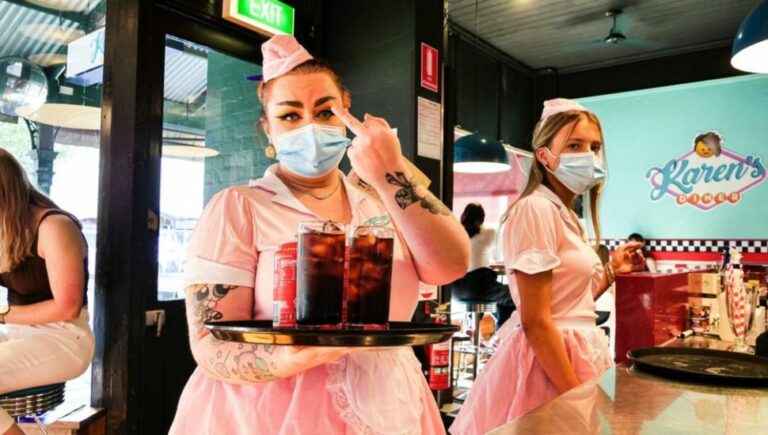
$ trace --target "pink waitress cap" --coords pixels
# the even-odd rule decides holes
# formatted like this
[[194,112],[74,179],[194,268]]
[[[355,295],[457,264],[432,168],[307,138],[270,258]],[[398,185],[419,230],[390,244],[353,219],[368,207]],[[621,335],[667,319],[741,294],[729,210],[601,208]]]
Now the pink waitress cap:
[[293,36],[287,35],[275,35],[262,45],[263,63],[263,82],[266,82],[276,77],[283,75],[302,63],[313,58],[298,42]]
[[569,111],[589,111],[588,109],[573,100],[562,98],[557,98],[544,101],[544,106],[541,118],[543,120],[554,114]]

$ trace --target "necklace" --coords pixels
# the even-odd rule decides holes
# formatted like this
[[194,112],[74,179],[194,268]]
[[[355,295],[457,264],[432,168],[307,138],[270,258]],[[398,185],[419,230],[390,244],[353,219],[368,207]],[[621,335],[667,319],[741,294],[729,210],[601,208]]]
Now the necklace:
[[342,179],[340,175],[337,184],[332,191],[326,194],[322,195],[317,195],[309,191],[295,186],[291,186],[290,189],[303,193],[312,197],[318,200],[324,200],[329,198],[336,193],[339,189],[342,183]]

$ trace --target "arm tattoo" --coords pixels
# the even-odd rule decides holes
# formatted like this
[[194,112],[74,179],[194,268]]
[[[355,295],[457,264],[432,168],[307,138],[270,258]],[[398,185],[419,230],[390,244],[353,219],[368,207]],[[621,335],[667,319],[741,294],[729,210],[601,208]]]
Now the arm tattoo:
[[[276,367],[267,360],[275,351],[275,345],[264,345],[260,351],[259,346],[225,342],[217,339],[212,335],[208,335],[208,343],[214,347],[206,357],[206,363],[203,368],[214,376],[223,379],[237,378],[247,382],[262,382],[274,380],[279,378],[272,372]],[[218,309],[218,303],[232,290],[237,287],[217,284],[204,284],[193,287],[194,326],[200,330],[205,322],[223,319],[223,313]]]
[[[265,381],[278,379],[270,370],[269,364],[266,359],[259,355],[257,345],[252,345],[251,350],[244,351],[235,357],[234,361],[235,365],[232,369],[232,373],[237,376],[242,380],[247,381]],[[264,350],[266,351],[266,346]]]
[[218,303],[232,290],[237,286],[232,286],[216,284],[204,284],[195,287],[194,292],[194,308],[195,316],[194,323],[197,329],[202,328],[203,323],[222,319],[223,313],[217,309]]
[[430,213],[443,215],[447,216],[451,215],[450,210],[428,190],[422,197],[416,191],[416,185],[406,178],[403,172],[395,172],[395,174],[386,173],[386,181],[391,184],[402,188],[396,192],[395,197],[397,203],[403,210],[413,204],[418,202],[422,208],[427,209]]
[[[236,348],[228,351],[220,350],[208,358],[208,364],[205,370],[220,378],[227,379],[234,377],[247,382],[261,382],[279,379],[273,373],[268,362],[258,350],[258,345],[246,345],[239,343]],[[265,346],[263,350],[267,353],[272,354],[274,346]],[[229,357],[234,353],[234,357]]]

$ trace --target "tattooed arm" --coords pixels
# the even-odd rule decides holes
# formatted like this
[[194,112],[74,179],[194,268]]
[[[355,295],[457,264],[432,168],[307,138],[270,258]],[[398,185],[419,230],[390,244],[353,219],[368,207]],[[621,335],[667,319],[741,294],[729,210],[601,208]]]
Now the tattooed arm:
[[469,239],[466,232],[448,208],[425,187],[412,181],[410,175],[404,171],[386,172],[384,179],[386,183],[378,183],[376,188],[382,198],[389,213],[411,252],[421,281],[432,284],[444,284],[463,276],[467,272],[469,257]]
[[447,207],[423,186],[413,183],[411,174],[403,160],[399,141],[384,119],[366,115],[362,123],[342,107],[332,107],[333,112],[356,136],[348,150],[348,156],[355,172],[367,183],[374,188],[382,200],[397,229],[402,235],[410,250],[421,281],[432,284],[443,284],[454,280],[464,275],[469,265],[470,245],[467,233]]
[[200,284],[186,287],[186,304],[192,353],[198,365],[211,377],[228,383],[243,384],[260,383],[290,377],[312,368],[335,360],[347,353],[347,348],[327,348],[255,345],[222,341],[215,338],[203,325],[206,321],[231,320],[252,320],[253,288],[229,286],[218,284]]

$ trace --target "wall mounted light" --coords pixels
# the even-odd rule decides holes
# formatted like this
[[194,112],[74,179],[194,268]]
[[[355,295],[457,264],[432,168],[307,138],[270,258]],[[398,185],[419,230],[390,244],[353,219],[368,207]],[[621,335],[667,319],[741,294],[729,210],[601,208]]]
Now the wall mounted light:
[[747,16],[742,23],[739,29],[733,44],[731,63],[734,68],[747,72],[758,73],[768,73],[768,0],[765,0],[754,9]]

